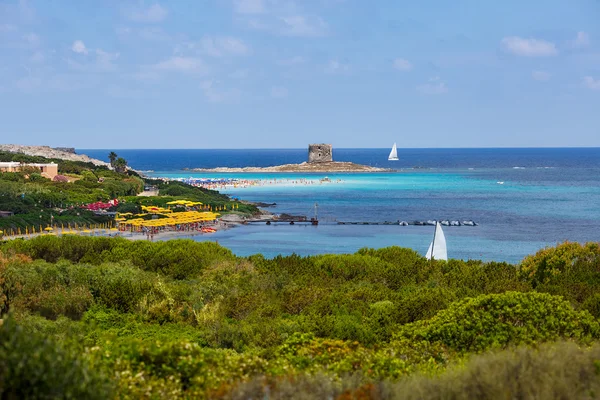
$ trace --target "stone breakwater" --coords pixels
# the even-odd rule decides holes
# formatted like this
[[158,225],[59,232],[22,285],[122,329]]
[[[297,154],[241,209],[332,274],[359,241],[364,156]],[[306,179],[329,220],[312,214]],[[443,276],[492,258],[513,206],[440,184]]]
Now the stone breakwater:
[[30,156],[40,156],[48,158],[91,163],[97,166],[109,166],[109,163],[96,159],[90,157],[86,155],[72,153],[70,149],[52,148],[48,146],[27,146],[21,145],[7,144],[5,145],[0,145],[0,151],[3,151],[15,153],[21,153]]
[[209,169],[195,168],[190,170],[194,172],[206,172],[229,173],[248,173],[281,172],[310,172],[321,173],[344,172],[389,172],[393,170],[346,162],[331,162],[309,163],[305,162],[300,164],[288,164],[276,166],[264,167],[247,167],[239,168],[221,167]]

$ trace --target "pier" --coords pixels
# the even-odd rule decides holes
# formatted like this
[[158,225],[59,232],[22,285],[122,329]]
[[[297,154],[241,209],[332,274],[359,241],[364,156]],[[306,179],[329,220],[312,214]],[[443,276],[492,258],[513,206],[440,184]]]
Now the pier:
[[[359,225],[363,226],[368,225],[404,226],[435,226],[436,220],[429,220],[427,221],[398,221],[394,222],[390,221],[334,221],[325,224],[346,225]],[[319,220],[315,218],[297,217],[281,219],[275,217],[271,219],[265,219],[247,220],[243,223],[250,224],[261,224],[272,225],[276,224],[301,225],[319,225]],[[465,226],[474,227],[480,225],[472,220],[466,220],[462,221],[454,220],[443,220],[438,222],[443,226],[457,226],[455,227]]]
[[[339,221],[336,223],[339,225],[388,225],[411,226],[436,226],[436,220],[429,220],[427,221],[413,221],[409,222],[405,221],[395,221],[397,222],[385,221],[382,222],[378,221],[355,221],[357,222]],[[447,220],[439,220],[440,224],[443,226],[478,226],[478,223],[471,220],[460,221],[456,220],[451,221]]]

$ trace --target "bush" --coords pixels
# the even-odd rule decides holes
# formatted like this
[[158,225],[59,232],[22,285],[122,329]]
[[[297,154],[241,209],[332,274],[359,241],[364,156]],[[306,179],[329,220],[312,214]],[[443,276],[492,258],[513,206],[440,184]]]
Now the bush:
[[475,298],[468,298],[454,303],[431,319],[406,325],[401,330],[398,336],[420,341],[440,342],[460,352],[479,352],[492,348],[502,348],[509,345],[532,344],[541,341],[550,341],[564,338],[587,341],[600,337],[600,324],[586,311],[576,311],[562,297],[539,293],[508,292],[503,294],[482,295]]
[[92,295],[86,286],[76,286],[70,287],[56,286],[48,289],[37,290],[27,298],[22,300],[24,303],[22,307],[49,319],[54,320],[62,315],[75,320],[80,320],[84,312],[91,306],[93,299]]
[[474,357],[464,368],[456,368],[441,376],[432,378],[420,376],[395,384],[382,385],[378,398],[415,399],[533,399],[595,399],[600,391],[600,381],[598,377],[598,361],[600,357],[600,346],[596,345],[590,349],[580,348],[572,343],[546,344],[538,349],[523,347],[497,353],[492,353]]
[[44,399],[106,399],[112,397],[112,388],[106,378],[93,370],[85,359],[79,356],[73,351],[63,347],[52,341],[34,332],[30,332],[17,325],[13,317],[8,317],[0,326],[0,397],[4,399],[25,399],[29,398]]
[[577,266],[578,262],[582,262],[590,264],[596,264],[600,263],[600,244],[591,242],[584,245],[578,243],[566,242],[555,247],[543,249],[539,251],[534,255],[526,257],[521,263],[519,271],[520,278],[530,281],[534,287],[541,284],[546,283],[556,276],[568,271]]
[[346,375],[340,378],[328,373],[286,375],[278,378],[259,376],[235,386],[221,397],[238,400],[267,398],[273,400],[311,400],[330,399],[347,400],[366,399],[377,400],[381,399],[410,400],[424,399],[439,400],[498,399],[593,399],[600,393],[600,381],[598,377],[598,361],[600,357],[600,346],[596,345],[590,349],[580,348],[571,343],[560,343],[541,346],[538,350],[524,347],[476,356],[464,366],[456,367],[444,374],[432,376],[420,375],[405,378],[397,382],[370,380],[361,374]]

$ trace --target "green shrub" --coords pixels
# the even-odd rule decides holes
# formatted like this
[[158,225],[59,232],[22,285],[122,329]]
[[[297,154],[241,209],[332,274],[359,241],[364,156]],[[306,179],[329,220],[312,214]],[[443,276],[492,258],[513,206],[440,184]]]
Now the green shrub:
[[452,368],[446,373],[433,375],[421,374],[395,381],[374,381],[362,374],[352,374],[339,377],[330,373],[313,373],[291,374],[279,377],[259,376],[231,388],[221,398],[238,400],[267,398],[273,400],[313,400],[328,399],[349,400],[363,399],[378,400],[383,399],[406,400],[428,399],[435,400],[498,399],[522,399],[526,400],[543,399],[588,399],[597,398],[600,391],[600,381],[598,377],[600,354],[600,346],[596,345],[590,349],[580,348],[570,342],[540,346],[539,350],[525,347],[476,356],[465,365]]
[[49,319],[55,320],[62,315],[75,320],[80,319],[85,311],[91,306],[93,299],[92,295],[86,286],[76,286],[70,287],[56,286],[48,289],[43,289],[30,294],[27,298],[20,300],[24,303],[21,307]]
[[414,399],[533,399],[587,399],[596,398],[600,392],[599,366],[600,354],[600,347],[596,345],[590,349],[580,348],[572,343],[546,344],[537,349],[525,347],[477,356],[468,362],[464,368],[454,368],[447,373],[436,377],[417,376],[395,384],[380,385],[377,398]]
[[509,292],[502,294],[481,295],[475,298],[468,298],[454,303],[431,319],[407,325],[401,329],[399,336],[421,341],[440,342],[460,352],[478,352],[493,348],[501,348],[510,345],[529,344],[566,338],[584,341],[600,337],[600,324],[586,311],[576,311],[562,297],[532,292],[528,293]]
[[28,398],[45,399],[106,399],[112,397],[112,388],[106,378],[91,368],[85,358],[79,356],[74,352],[34,332],[25,331],[22,327],[18,326],[13,318],[9,316],[0,326],[0,397],[4,399],[24,399]]
[[139,309],[140,303],[144,297],[154,290],[154,279],[148,274],[136,268],[117,265],[103,265],[90,271],[89,280],[89,288],[93,296],[98,303],[122,312],[133,312]]
[[539,251],[534,255],[526,257],[521,263],[519,271],[520,278],[530,281],[534,287],[542,283],[546,283],[552,278],[556,276],[568,271],[577,266],[578,262],[583,262],[598,265],[600,262],[600,244],[592,242],[583,245],[578,243],[566,242],[555,247],[543,249]]

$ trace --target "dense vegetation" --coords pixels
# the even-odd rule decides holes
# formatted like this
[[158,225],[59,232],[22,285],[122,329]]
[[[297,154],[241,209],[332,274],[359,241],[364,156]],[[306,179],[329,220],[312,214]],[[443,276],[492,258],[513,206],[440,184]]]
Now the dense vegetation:
[[[394,247],[379,250],[365,249],[351,255],[294,256],[266,259],[261,254],[242,259],[216,244],[181,240],[165,242],[132,242],[121,239],[47,236],[25,241],[15,240],[0,245],[0,310],[5,321],[0,328],[0,397],[23,398],[36,390],[35,396],[91,397],[138,398],[338,398],[342,399],[369,398],[595,398],[599,393],[600,333],[600,246],[567,243],[526,258],[520,265],[453,260],[429,262],[413,251]],[[55,376],[58,368],[78,378],[69,381]]]
[[[14,212],[14,216],[0,219],[0,230],[24,233],[25,228],[34,228],[46,227],[53,223],[59,226],[72,224],[83,225],[109,223],[109,218],[94,215],[91,211],[82,210],[79,206],[96,202],[117,199],[121,200],[119,207],[115,207],[113,211],[139,213],[141,204],[164,206],[167,202],[178,199],[185,199],[202,202],[214,206],[224,206],[231,202],[230,198],[217,192],[195,187],[179,182],[167,182],[144,179],[134,171],[123,169],[127,161],[118,158],[114,161],[121,169],[110,170],[106,167],[99,167],[89,163],[48,159],[43,157],[31,156],[16,153],[0,152],[0,161],[15,161],[27,163],[38,163],[57,162],[60,173],[67,177],[71,182],[58,182],[47,179],[33,169],[16,172],[0,173],[0,211]],[[161,196],[143,197],[136,196],[148,185],[156,186]],[[257,212],[256,207],[242,203],[237,211],[244,213]]]

